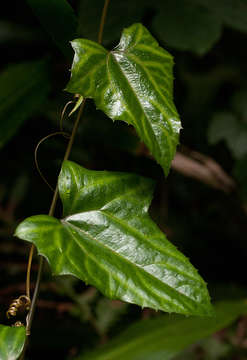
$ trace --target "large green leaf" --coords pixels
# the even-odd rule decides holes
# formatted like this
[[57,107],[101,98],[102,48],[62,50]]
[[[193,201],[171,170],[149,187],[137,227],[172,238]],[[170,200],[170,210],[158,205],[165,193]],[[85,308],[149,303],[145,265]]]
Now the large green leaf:
[[102,110],[113,120],[122,120],[135,127],[140,137],[148,147],[159,164],[163,167],[165,174],[168,173],[172,159],[173,159],[178,141],[179,131],[181,127],[179,118],[173,102],[173,79],[172,72],[173,62],[172,57],[168,52],[161,48],[145,27],[140,24],[135,24],[124,30],[119,45],[112,51],[107,51],[100,45],[89,40],[81,39],[74,40],[72,44],[75,54],[72,70],[72,76],[67,88],[68,92],[78,93],[86,97],[93,98],[98,108]]
[[179,353],[185,348],[201,339],[210,335],[224,328],[233,322],[239,316],[247,313],[247,302],[240,301],[219,302],[215,307],[215,317],[207,318],[203,318],[193,317],[187,318],[177,315],[167,315],[159,317],[155,319],[141,321],[133,325],[117,338],[106,346],[83,356],[77,359],[78,360],[146,360],[169,360]]
[[1,325],[0,326],[0,360],[17,360],[20,355],[22,351],[25,341],[26,334],[25,333],[25,327],[12,327]]
[[47,97],[50,88],[50,84],[47,67],[47,63],[43,61],[36,61],[34,62],[29,62],[16,65],[17,64],[11,65],[4,71],[0,75],[0,81],[1,85],[0,92],[0,148],[14,135],[23,122],[29,118],[35,112],[39,110],[42,106]]
[[73,10],[69,3],[65,0],[27,0],[33,11],[38,18],[40,22],[48,33],[50,34],[54,41],[65,55],[71,59],[72,53],[69,43],[76,36],[77,32],[77,19]]
[[187,258],[178,251],[167,239],[151,219],[147,212],[151,200],[153,185],[151,180],[132,174],[87,170],[72,162],[67,161],[63,163],[61,172],[59,176],[59,190],[64,209],[64,218],[60,220],[46,215],[33,216],[23,221],[18,227],[15,235],[22,239],[33,242],[37,246],[39,253],[45,256],[50,264],[54,274],[71,274],[96,287],[109,298],[119,299],[146,307],[185,314],[210,315],[212,311],[209,296],[204,282]]

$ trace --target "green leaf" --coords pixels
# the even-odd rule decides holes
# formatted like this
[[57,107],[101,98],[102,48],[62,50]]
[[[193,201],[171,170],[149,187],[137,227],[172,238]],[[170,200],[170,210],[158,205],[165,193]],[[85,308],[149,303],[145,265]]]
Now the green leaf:
[[160,8],[153,22],[153,28],[155,32],[164,43],[181,50],[191,50],[201,55],[206,53],[219,39],[221,35],[222,24],[218,17],[209,9],[204,6],[197,4],[195,0],[167,0],[160,3]]
[[77,39],[72,42],[75,54],[72,70],[72,77],[66,89],[70,92],[80,94],[84,97],[93,98],[97,107],[103,111],[114,120],[122,120],[134,126],[138,134],[147,146],[159,164],[163,167],[165,174],[168,174],[171,162],[174,156],[181,126],[177,112],[173,102],[173,77],[172,72],[173,62],[172,57],[168,52],[161,48],[145,27],[140,24],[135,24],[124,30],[119,45],[112,51],[108,52],[100,45],[87,39]]
[[218,1],[212,0],[193,0],[199,3],[204,5],[213,12],[214,12],[216,16],[226,24],[238,30],[246,32],[247,30],[247,15],[246,17],[247,9],[247,0],[216,0]]
[[0,93],[0,148],[7,143],[8,140],[14,135],[25,120],[26,120],[41,108],[49,93],[50,85],[47,68],[47,63],[43,61],[36,61],[34,62],[29,62],[16,65],[16,64],[10,66],[0,74],[0,80],[1,84]]
[[[214,10],[204,4],[200,4],[200,0],[157,0],[151,3],[149,0],[128,0],[117,2],[111,2],[105,26],[103,39],[106,44],[113,44],[119,36],[122,28],[130,25],[135,22],[145,22],[147,18],[146,14],[153,14],[148,16],[148,23],[151,29],[160,41],[167,45],[180,50],[189,50],[201,55],[206,53],[220,38],[222,31],[222,18]],[[100,15],[102,10],[104,1],[100,0],[85,0],[80,2],[80,10],[79,14],[80,24],[80,36],[96,41],[98,29],[95,25],[95,19],[100,19]]]
[[65,0],[27,0],[28,3],[44,28],[49,33],[64,55],[70,59],[72,56],[72,52],[70,47],[69,42],[77,36],[77,19],[73,10],[69,3]]
[[[227,25],[239,30],[247,32],[247,0],[157,0],[153,2],[146,0],[127,0],[118,2],[111,2],[104,30],[104,35],[103,39],[106,44],[111,44],[115,42],[124,26],[129,26],[131,23],[147,21],[147,14],[149,14],[148,18],[148,22],[150,29],[164,45],[172,47],[181,50],[188,50],[196,53],[202,55],[209,51],[217,42],[222,34],[223,26]],[[95,19],[100,19],[101,12],[103,7],[104,0],[84,0],[80,2],[79,20],[80,26],[80,36],[96,41],[98,29],[95,25]]]
[[53,273],[59,275],[71,274],[96,287],[107,297],[161,310],[186,314],[208,315],[212,313],[209,296],[204,282],[187,258],[183,255],[170,243],[148,215],[148,208],[151,201],[153,182],[148,179],[132,174],[87,170],[72,162],[67,161],[63,163],[58,184],[64,210],[64,218],[59,220],[46,215],[34,216],[26,219],[17,227],[15,235],[24,240],[32,242],[37,246],[39,253],[46,257],[51,266]]
[[247,313],[247,305],[246,301],[230,301],[226,302],[220,302],[215,305],[215,317],[207,318],[203,318],[193,317],[187,318],[177,315],[169,315],[161,316],[155,319],[141,321],[133,325],[117,338],[99,350],[94,351],[79,358],[76,360],[127,360],[167,360],[171,359],[185,348],[201,339],[210,335],[224,328],[230,324],[241,315]]
[[225,359],[223,360],[229,359],[230,354],[232,353],[231,351],[234,345],[227,342],[222,339],[215,337],[211,336],[198,341],[195,344],[181,351],[179,354],[172,358],[172,360],[198,360],[198,353],[203,354],[203,360],[219,360]]
[[26,334],[25,333],[25,327],[12,327],[1,325],[0,326],[0,360],[13,360],[18,359],[22,351],[25,341]]

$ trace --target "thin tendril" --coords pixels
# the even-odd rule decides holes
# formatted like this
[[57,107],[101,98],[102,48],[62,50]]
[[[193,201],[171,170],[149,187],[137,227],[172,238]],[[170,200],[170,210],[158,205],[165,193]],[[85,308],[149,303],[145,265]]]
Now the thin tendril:
[[29,299],[30,299],[30,277],[32,261],[34,249],[35,248],[34,244],[32,244],[30,250],[29,254],[27,270],[26,279],[26,294]]
[[[63,136],[69,137],[69,134],[62,132],[56,132],[51,134],[50,134],[40,140],[37,145],[35,149],[34,155],[35,159],[35,163],[37,170],[39,173],[41,177],[51,190],[54,192],[57,191],[52,188],[52,187],[48,182],[42,173],[39,166],[37,158],[37,152],[39,148],[40,145],[46,140],[51,137],[58,135],[65,135]],[[26,294],[29,299],[30,297],[30,280],[31,268],[34,250],[35,246],[34,247],[33,243],[30,249],[28,260],[27,270],[26,279]]]
[[[38,297],[43,267],[44,261],[44,257],[40,256],[39,268],[33,296],[29,313],[28,312],[26,323],[26,334],[30,335],[31,328],[35,309]],[[75,122],[73,128],[72,133],[70,137],[64,157],[64,161],[68,159],[69,157],[74,140],[78,127],[81,116],[85,105],[86,99],[84,99],[81,105]],[[105,0],[104,7],[102,13],[99,31],[98,38],[98,42],[101,43],[102,41],[103,30],[107,11],[110,0]],[[49,214],[51,217],[54,213],[56,204],[58,197],[58,184],[56,187],[53,197],[49,212]],[[24,360],[27,347],[28,343],[28,335],[26,339],[23,350],[21,355],[20,360]],[[33,252],[32,247],[29,253]],[[62,120],[59,124],[61,125]],[[62,114],[62,119],[64,114]],[[66,111],[66,107],[64,111]],[[36,168],[39,169],[39,167]],[[36,152],[37,154],[37,149]],[[37,162],[36,165],[37,167]]]
[[40,146],[44,141],[51,137],[58,135],[62,135],[69,139],[70,135],[65,132],[61,132],[61,131],[59,132],[55,132],[48,135],[41,139],[38,143],[36,147],[34,152],[34,156],[36,168],[39,173],[39,174],[43,180],[51,190],[52,192],[56,191],[54,189],[49,183],[41,171],[38,162],[37,157],[37,153]]
[[70,100],[72,101],[68,101],[65,105],[62,111],[59,124],[60,130],[60,132],[63,132],[63,121],[65,113],[67,109],[70,104],[74,103],[74,100]]
[[[30,331],[31,327],[37,300],[42,272],[44,260],[42,256],[40,256],[39,270],[38,273],[36,283],[29,313],[27,319],[26,334],[30,336]],[[64,157],[64,161],[67,160],[70,154],[71,150],[79,123],[85,103],[85,98],[80,108],[75,122],[73,128],[67,148]],[[49,216],[53,216],[58,196],[58,186],[56,186],[49,212]]]

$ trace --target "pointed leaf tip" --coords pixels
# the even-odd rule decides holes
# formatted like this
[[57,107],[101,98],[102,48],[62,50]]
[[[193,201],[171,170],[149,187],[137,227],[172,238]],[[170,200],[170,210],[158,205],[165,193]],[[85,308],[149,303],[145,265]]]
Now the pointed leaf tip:
[[212,309],[206,285],[188,259],[173,246],[148,215],[148,209],[151,201],[153,188],[153,181],[134,174],[88,170],[70,161],[65,161],[59,176],[59,190],[64,209],[64,216],[61,220],[45,215],[34,216],[23,221],[16,230],[16,234],[19,238],[33,242],[50,263],[54,274],[71,274],[96,287],[109,298],[119,299],[145,307],[149,307],[169,312],[199,315],[211,315]]
[[157,42],[143,25],[135,24],[123,30],[119,45],[111,51],[106,51],[100,44],[84,39],[77,39],[72,42],[72,46],[75,52],[71,79],[67,86],[68,92],[78,93],[85,97],[93,98],[98,109],[102,110],[113,120],[122,120],[134,126],[141,139],[147,146],[156,160],[162,167],[167,176],[171,162],[174,157],[181,127],[180,119],[173,101],[173,58],[168,52],[159,46]]

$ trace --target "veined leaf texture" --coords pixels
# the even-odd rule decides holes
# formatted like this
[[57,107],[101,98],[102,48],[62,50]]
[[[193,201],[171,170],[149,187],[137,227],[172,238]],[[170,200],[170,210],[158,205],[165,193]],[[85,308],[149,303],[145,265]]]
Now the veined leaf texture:
[[23,221],[16,230],[16,237],[32,242],[37,246],[39,253],[47,258],[55,275],[70,274],[75,276],[87,283],[95,286],[106,296],[113,299],[119,299],[146,307],[185,314],[210,315],[212,310],[206,284],[186,257],[173,246],[148,215],[148,210],[151,200],[153,188],[152,180],[132,174],[113,172],[88,170],[70,161],[65,161],[59,177],[59,190],[64,209],[64,217],[60,220],[50,216],[44,215],[33,216]]
[[93,98],[97,107],[103,111],[114,120],[121,120],[134,126],[138,134],[167,175],[176,150],[181,124],[173,100],[173,58],[168,52],[159,46],[157,42],[143,25],[135,24],[124,30],[119,45],[111,51],[107,51],[104,47],[92,41],[84,39],[77,39],[71,42],[75,53],[72,69],[72,77],[66,88],[70,92],[80,94],[84,97]]

